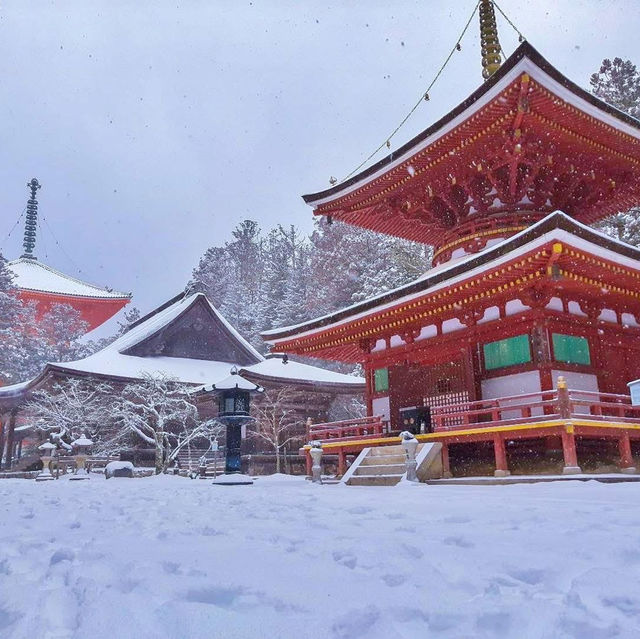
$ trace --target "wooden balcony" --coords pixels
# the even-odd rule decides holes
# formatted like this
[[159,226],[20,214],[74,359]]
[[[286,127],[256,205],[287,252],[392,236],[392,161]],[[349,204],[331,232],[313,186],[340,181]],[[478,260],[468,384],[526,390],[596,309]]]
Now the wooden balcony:
[[[431,408],[431,426],[422,434],[433,434],[501,427],[532,425],[543,422],[576,419],[603,422],[626,423],[640,425],[640,406],[632,406],[630,397],[626,395],[560,388],[554,390],[446,405]],[[307,441],[316,440],[326,443],[346,442],[365,439],[396,438],[399,431],[393,431],[380,415],[356,419],[307,425]]]
[[[616,440],[620,451],[620,467],[623,472],[635,472],[631,447],[631,440],[640,441],[640,406],[633,406],[628,395],[568,389],[561,377],[555,390],[545,391],[432,407],[429,426],[415,435],[420,442],[440,442],[442,446],[442,462],[445,474],[449,472],[448,449],[449,444],[480,442],[492,442],[495,452],[497,477],[509,474],[505,444],[519,439],[556,437],[561,442],[564,459],[564,474],[580,472],[576,452],[575,437]],[[356,455],[366,447],[397,445],[399,432],[391,430],[379,415],[359,419],[311,425],[307,429],[308,440],[319,440],[326,452],[338,455],[338,475],[346,471],[347,455]],[[299,451],[306,456],[307,472],[312,472],[308,444]]]

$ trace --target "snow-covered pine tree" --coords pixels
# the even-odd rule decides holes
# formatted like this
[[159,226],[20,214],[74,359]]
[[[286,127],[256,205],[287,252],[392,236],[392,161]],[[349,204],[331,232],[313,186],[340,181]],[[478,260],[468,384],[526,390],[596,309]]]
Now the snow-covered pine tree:
[[20,347],[21,341],[15,331],[17,319],[22,309],[22,305],[16,295],[13,285],[13,276],[7,265],[5,258],[0,253],[0,375],[0,383],[10,383],[16,380],[15,365],[17,360],[21,359]]
[[[624,60],[617,57],[612,60],[604,59],[598,72],[591,75],[590,82],[593,93],[613,106],[637,118],[640,117],[640,74],[635,65],[629,60]],[[621,212],[607,218],[598,224],[598,228],[611,236],[636,246],[640,246],[640,207],[635,207],[628,211]]]

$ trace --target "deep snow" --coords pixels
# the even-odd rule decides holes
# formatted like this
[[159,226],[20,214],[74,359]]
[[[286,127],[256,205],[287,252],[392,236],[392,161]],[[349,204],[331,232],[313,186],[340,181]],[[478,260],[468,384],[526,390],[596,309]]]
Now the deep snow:
[[269,638],[387,639],[432,637],[573,638],[640,637],[640,485],[579,482],[500,486],[449,486],[403,485],[393,488],[360,488],[337,485],[316,486],[299,478],[259,478],[252,487],[219,487],[208,481],[167,477],[108,480],[95,476],[89,482],[0,480],[0,636],[15,638]]

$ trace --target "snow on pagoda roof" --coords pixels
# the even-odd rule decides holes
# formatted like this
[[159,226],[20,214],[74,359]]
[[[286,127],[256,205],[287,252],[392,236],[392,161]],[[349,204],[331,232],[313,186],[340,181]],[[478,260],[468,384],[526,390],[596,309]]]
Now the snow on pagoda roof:
[[19,289],[52,294],[75,297],[81,297],[99,299],[131,299],[131,294],[112,290],[94,285],[66,275],[61,272],[34,259],[26,258],[20,258],[7,263],[8,267],[14,276],[13,284]]
[[278,346],[282,342],[300,338],[336,327],[415,299],[453,286],[461,281],[478,275],[490,268],[509,262],[526,253],[553,240],[562,241],[576,248],[584,249],[624,266],[640,270],[640,249],[618,240],[579,222],[560,211],[556,211],[524,230],[475,254],[466,255],[452,263],[443,264],[428,271],[421,277],[397,288],[340,310],[299,324],[266,331],[260,334],[267,343]]
[[525,41],[507,59],[498,70],[461,104],[407,143],[381,160],[347,180],[328,189],[303,196],[304,201],[315,208],[337,200],[372,182],[396,168],[439,140],[460,125],[493,100],[524,72],[547,89],[558,98],[572,105],[587,115],[635,139],[640,141],[640,121],[617,109],[578,86],[561,73],[538,52],[532,45]]
[[[337,373],[321,368],[291,361],[284,365],[281,359],[273,358],[266,359],[257,351],[235,330],[201,292],[187,296],[181,296],[138,321],[128,332],[103,349],[85,358],[71,362],[47,364],[49,370],[127,380],[139,379],[146,375],[161,375],[174,378],[183,383],[203,385],[214,384],[228,376],[232,364],[224,361],[167,356],[144,356],[125,354],[131,349],[161,331],[197,303],[205,303],[239,344],[253,355],[254,364],[238,367],[240,372],[256,379],[265,378],[296,381],[314,384],[329,384],[346,385],[356,389],[364,383],[363,378]],[[16,390],[25,391],[25,385],[17,385]],[[1,399],[5,389],[0,388]],[[28,385],[33,386],[39,378]],[[40,378],[47,373],[46,368]]]

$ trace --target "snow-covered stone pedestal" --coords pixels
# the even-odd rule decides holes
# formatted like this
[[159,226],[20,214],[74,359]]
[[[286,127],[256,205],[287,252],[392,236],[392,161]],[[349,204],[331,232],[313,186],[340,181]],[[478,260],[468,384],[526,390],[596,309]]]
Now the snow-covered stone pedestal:
[[582,473],[582,469],[578,466],[565,466],[563,469],[562,473],[565,475],[581,474]]
[[244,485],[250,485],[254,483],[252,477],[239,473],[233,474],[225,474],[220,476],[213,480],[212,484],[215,485],[227,486]]
[[52,456],[53,452],[57,448],[56,445],[50,442],[46,442],[38,446],[38,450],[42,451],[42,455],[41,459],[43,466],[42,470],[36,478],[37,482],[54,480],[54,476],[51,474],[50,465],[53,458]]
[[134,467],[131,462],[123,461],[114,461],[107,464],[104,471],[105,479],[122,477],[127,478],[134,478]]
[[89,448],[93,445],[93,441],[89,439],[83,434],[81,437],[73,441],[71,445],[76,452],[75,458],[76,462],[76,469],[74,475],[70,477],[70,480],[86,480],[91,479],[85,464],[88,454]]
[[401,443],[405,453],[406,459],[406,480],[412,482],[417,482],[417,469],[416,454],[418,445],[418,441],[410,431],[404,431],[399,434],[402,440]]
[[321,475],[322,469],[321,462],[323,453],[321,441],[312,441],[310,444],[310,448],[309,453],[312,459],[312,482],[322,484],[322,479]]

